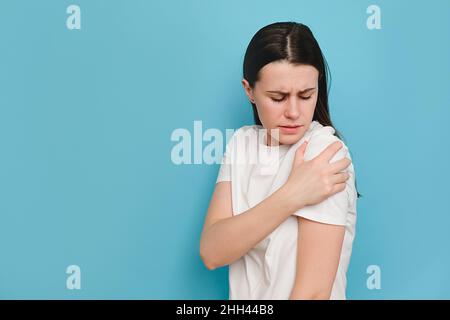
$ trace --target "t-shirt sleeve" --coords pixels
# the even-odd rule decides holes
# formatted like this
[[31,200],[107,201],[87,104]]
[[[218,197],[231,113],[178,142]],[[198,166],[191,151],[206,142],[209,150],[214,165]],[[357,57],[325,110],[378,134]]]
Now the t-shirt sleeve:
[[[339,225],[345,225],[349,206],[349,197],[352,180],[351,178],[346,181],[346,187],[344,190],[334,194],[323,201],[317,204],[304,207],[295,212],[294,215],[306,218],[315,221],[328,224]],[[342,159],[345,157],[351,159],[347,148],[341,140],[333,135],[319,135],[321,136],[313,137],[309,142],[304,157],[305,161],[309,161],[317,156],[331,144],[336,141],[340,141],[343,143],[343,147],[331,158],[330,163],[332,163]],[[348,172],[351,165],[341,172]]]
[[223,157],[224,160],[223,161],[220,166],[218,175],[216,181],[216,183],[223,181],[231,181],[231,164],[225,161],[226,153],[225,153]]
[[234,141],[236,138],[236,132],[230,139],[228,143],[227,144],[226,149],[222,157],[222,159],[218,174],[216,181],[216,185],[218,182],[225,181],[231,181],[231,170],[232,150],[234,145]]

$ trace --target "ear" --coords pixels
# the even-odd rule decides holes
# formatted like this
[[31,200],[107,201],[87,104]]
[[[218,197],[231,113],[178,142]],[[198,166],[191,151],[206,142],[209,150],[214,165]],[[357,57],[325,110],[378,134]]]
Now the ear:
[[255,103],[253,92],[253,90],[246,79],[244,79],[246,78],[242,79],[242,84],[244,88],[244,90],[250,101],[250,102]]

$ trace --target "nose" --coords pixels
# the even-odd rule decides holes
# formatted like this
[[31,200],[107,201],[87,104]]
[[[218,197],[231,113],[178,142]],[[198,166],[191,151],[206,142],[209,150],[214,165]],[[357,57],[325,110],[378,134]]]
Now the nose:
[[300,113],[299,111],[300,105],[295,97],[290,97],[287,104],[286,103],[285,115],[287,118],[292,119],[296,119],[299,117]]

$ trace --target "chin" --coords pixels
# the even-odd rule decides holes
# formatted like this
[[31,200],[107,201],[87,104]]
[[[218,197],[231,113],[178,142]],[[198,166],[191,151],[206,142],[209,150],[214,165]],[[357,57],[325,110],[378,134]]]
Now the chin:
[[290,145],[294,144],[299,141],[302,137],[304,135],[300,134],[295,134],[297,135],[282,135],[280,138],[280,143],[284,145]]

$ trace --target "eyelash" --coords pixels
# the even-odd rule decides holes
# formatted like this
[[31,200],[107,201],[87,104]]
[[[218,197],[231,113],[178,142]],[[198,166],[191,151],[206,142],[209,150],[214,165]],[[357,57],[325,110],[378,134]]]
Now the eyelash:
[[[276,99],[272,98],[271,97],[272,101],[277,102],[278,102],[278,103],[283,101],[285,99],[284,97],[281,99]],[[308,100],[312,97],[311,96],[304,98],[305,97],[301,97],[302,100]]]

